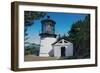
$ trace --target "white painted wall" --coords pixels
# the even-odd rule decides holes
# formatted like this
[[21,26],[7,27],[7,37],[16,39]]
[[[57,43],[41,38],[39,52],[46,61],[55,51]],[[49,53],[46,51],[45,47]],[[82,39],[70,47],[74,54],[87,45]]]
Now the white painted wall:
[[40,52],[39,56],[44,56],[45,57],[49,56],[49,52],[53,49],[52,46],[52,45],[56,40],[56,38],[49,37],[45,37],[47,38],[41,39]]
[[66,56],[73,56],[73,45],[74,44],[70,43],[66,46],[65,45],[66,49],[66,52],[65,50],[66,54],[65,52]]
[[[53,46],[54,50],[54,56],[58,58],[62,57],[61,56],[61,47],[65,47],[65,55],[66,57],[71,56],[73,56],[73,44],[69,42],[70,43],[65,43],[64,45],[62,44],[57,43]],[[56,44],[57,44],[57,45],[56,46]]]
[[[11,31],[10,33],[11,27],[11,18],[10,7],[11,9],[10,5],[11,1],[15,1],[13,0],[0,0],[0,73],[16,73],[10,70],[10,66],[11,56],[10,57],[11,53],[11,45],[10,47],[11,43],[11,39],[10,37]],[[18,73],[76,73],[74,72],[79,73],[88,73],[86,72],[91,73],[100,73],[100,57],[98,57],[99,66],[98,67],[94,67],[78,68],[73,68],[63,69],[47,70],[31,71],[15,72]],[[42,2],[49,3],[47,2],[53,3],[57,3],[68,4],[72,4],[87,5],[91,5],[96,6],[98,5],[99,6],[98,10],[99,8],[98,13],[99,13],[98,15],[98,19],[100,19],[100,0],[18,0],[21,1],[25,1],[38,2]],[[98,45],[98,56],[100,56],[100,52],[99,54],[100,50],[100,45]],[[98,33],[98,38],[99,36],[98,43],[100,43],[100,33]],[[98,24],[100,24],[100,21],[98,21]],[[98,25],[98,28],[100,28],[100,25]],[[100,29],[97,30],[100,31]]]
[[56,45],[52,48],[54,48],[54,56],[58,58],[62,57],[61,56],[61,51],[60,46],[57,45],[56,47]]

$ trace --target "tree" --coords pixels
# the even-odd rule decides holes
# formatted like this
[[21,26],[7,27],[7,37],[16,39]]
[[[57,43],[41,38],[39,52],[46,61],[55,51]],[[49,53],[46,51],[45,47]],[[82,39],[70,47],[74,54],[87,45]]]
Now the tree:
[[24,14],[25,17],[24,18],[25,22],[24,20],[25,26],[32,26],[30,25],[34,24],[34,20],[38,20],[44,17],[46,14],[45,12],[41,12],[29,11],[25,11]]
[[73,24],[70,31],[69,32],[69,37],[68,35],[69,40],[73,43],[74,47],[74,56],[76,56],[76,58],[86,58],[90,57],[90,15],[87,15],[84,20],[80,20],[75,23],[73,23]]
[[39,44],[31,43],[27,42],[28,45],[23,47],[25,48],[24,53],[26,55],[37,55],[38,56],[39,55],[39,51],[40,45]]
[[41,12],[31,11],[25,11],[24,14],[24,25],[25,27],[24,32],[25,40],[24,38],[25,41],[29,38],[27,37],[28,33],[27,34],[28,27],[29,27],[33,25],[35,20],[39,20],[45,16],[47,14],[45,12]]

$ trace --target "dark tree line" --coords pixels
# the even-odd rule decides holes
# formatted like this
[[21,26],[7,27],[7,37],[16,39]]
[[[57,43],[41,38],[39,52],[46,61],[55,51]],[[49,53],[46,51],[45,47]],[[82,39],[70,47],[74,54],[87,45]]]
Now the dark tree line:
[[71,29],[68,34],[69,34],[69,36],[65,38],[68,40],[72,42],[74,47],[74,54],[73,58],[89,58],[90,56],[90,15],[87,15],[84,20],[80,20],[75,23],[74,22],[71,28]]
[[34,55],[38,56],[39,55],[39,51],[40,45],[38,44],[33,43],[29,43],[29,45],[24,47],[25,48],[24,55]]

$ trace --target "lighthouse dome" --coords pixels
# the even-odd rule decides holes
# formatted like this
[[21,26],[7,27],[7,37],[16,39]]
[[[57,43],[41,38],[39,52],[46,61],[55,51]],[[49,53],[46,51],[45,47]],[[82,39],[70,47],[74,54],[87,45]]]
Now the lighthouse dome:
[[55,30],[55,26],[56,22],[49,17],[51,16],[47,16],[47,18],[42,20],[41,21],[42,26],[41,29],[41,33],[39,35],[42,37],[40,38],[51,37],[56,37]]

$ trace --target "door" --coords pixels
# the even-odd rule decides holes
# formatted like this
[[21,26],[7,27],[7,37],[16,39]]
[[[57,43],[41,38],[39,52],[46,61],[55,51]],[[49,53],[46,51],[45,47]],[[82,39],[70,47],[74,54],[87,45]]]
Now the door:
[[64,57],[65,55],[65,47],[61,47],[61,57]]

